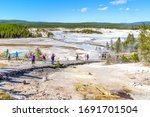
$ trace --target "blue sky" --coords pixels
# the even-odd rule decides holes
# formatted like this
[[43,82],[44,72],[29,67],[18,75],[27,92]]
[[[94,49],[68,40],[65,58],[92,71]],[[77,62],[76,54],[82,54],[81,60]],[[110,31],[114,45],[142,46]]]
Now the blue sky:
[[150,0],[0,0],[0,6],[1,4],[0,11],[0,19],[16,19],[21,20],[36,21],[57,22],[115,22],[119,23],[122,22],[127,22],[146,21],[150,21],[150,17],[149,13],[150,9]]

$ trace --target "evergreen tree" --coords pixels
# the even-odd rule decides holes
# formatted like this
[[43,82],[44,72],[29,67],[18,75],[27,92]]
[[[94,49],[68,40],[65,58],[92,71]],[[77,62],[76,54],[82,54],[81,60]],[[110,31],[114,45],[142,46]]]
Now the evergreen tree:
[[123,48],[124,50],[128,50],[132,51],[135,50],[136,46],[135,42],[136,44],[136,40],[133,34],[129,34],[127,38],[123,43]]
[[37,47],[36,52],[35,50],[37,60],[41,60],[43,58],[41,57],[42,53],[41,50],[38,48]]
[[48,33],[48,37],[52,37],[53,35],[53,33],[49,32]]
[[24,38],[31,37],[32,37],[32,35],[29,31],[27,27],[23,25],[13,24],[0,24],[0,38],[21,38],[26,37]]
[[108,41],[106,44],[106,49],[109,50],[110,48]]
[[115,43],[115,49],[116,53],[120,53],[122,50],[122,43],[120,38],[118,38],[118,39]]
[[112,39],[111,39],[110,44],[110,48],[113,52],[114,50],[114,44]]
[[138,45],[140,53],[144,61],[150,63],[150,33],[145,30],[145,28],[143,28],[140,35],[139,40],[139,47]]

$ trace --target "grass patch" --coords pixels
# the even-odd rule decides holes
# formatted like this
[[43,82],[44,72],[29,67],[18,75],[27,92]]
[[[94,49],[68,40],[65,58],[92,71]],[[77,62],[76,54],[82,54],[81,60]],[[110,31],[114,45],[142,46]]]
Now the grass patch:
[[100,85],[89,85],[91,86],[79,84],[77,85],[76,86],[76,91],[80,92],[84,97],[84,99],[89,100],[122,100],[125,99],[117,95],[111,94],[104,86]]
[[11,100],[12,98],[10,95],[4,92],[1,92],[0,90],[0,100]]

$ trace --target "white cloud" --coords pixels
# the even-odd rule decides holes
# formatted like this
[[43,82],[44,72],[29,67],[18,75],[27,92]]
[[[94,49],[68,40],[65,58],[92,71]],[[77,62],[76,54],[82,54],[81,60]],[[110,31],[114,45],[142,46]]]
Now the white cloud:
[[88,8],[83,8],[79,10],[82,12],[83,13],[88,11]]
[[129,11],[131,9],[129,8],[120,8],[120,10]]
[[125,8],[126,11],[129,11],[131,9],[129,8]]
[[111,2],[110,3],[114,5],[126,4],[127,2],[127,0],[116,0]]
[[104,11],[108,10],[108,7],[102,7],[104,8],[99,8],[96,10]]

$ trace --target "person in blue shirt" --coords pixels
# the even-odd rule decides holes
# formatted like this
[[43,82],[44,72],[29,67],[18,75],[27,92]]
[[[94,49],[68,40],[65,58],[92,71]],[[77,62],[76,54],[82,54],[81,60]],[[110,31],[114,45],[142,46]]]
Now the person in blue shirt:
[[17,61],[19,58],[19,53],[16,51],[15,56]]

